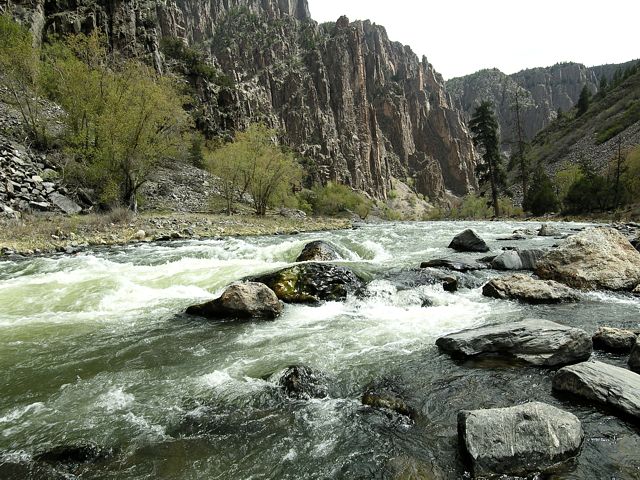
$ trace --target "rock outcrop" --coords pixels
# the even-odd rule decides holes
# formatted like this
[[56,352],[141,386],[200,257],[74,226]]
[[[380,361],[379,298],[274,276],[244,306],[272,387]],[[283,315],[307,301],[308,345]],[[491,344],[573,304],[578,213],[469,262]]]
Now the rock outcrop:
[[629,243],[628,239],[613,228],[589,228],[570,237],[539,260],[535,272],[542,279],[555,280],[575,288],[588,289],[598,289],[631,291],[640,284],[640,253]]
[[628,330],[606,327],[600,327],[596,333],[592,336],[594,347],[595,349],[618,353],[629,353],[636,343],[637,336],[635,332]]
[[416,192],[440,203],[451,193],[462,195],[477,187],[474,175],[475,151],[462,114],[453,105],[442,78],[425,58],[420,59],[406,46],[390,41],[384,28],[367,21],[350,22],[345,16],[334,23],[319,25],[310,18],[307,0],[168,0],[135,0],[127,2],[96,1],[78,2],[20,0],[12,3],[13,13],[29,25],[38,40],[50,35],[99,29],[105,32],[112,47],[128,55],[144,58],[161,71],[170,67],[161,50],[161,38],[176,38],[188,45],[208,45],[206,53],[212,66],[218,70],[223,81],[210,82],[200,78],[194,84],[202,102],[198,107],[198,126],[209,134],[225,136],[258,120],[283,131],[282,141],[311,161],[307,170],[309,181],[343,183],[379,198],[387,198],[392,178],[412,178]]
[[454,237],[448,248],[450,248],[462,252],[487,252],[490,250],[485,241],[481,238],[471,229],[468,229]]
[[547,281],[535,279],[527,275],[520,274],[510,276],[497,278],[490,281],[483,286],[483,295],[488,297],[506,300],[516,300],[527,303],[534,304],[552,304],[577,301],[578,297],[571,289],[555,281]]
[[283,307],[274,292],[262,283],[242,283],[229,286],[218,299],[202,304],[190,307],[186,310],[186,314],[200,316],[211,319],[255,318],[274,319],[282,313]]
[[580,420],[574,415],[547,404],[536,402],[511,407],[460,412],[458,416],[459,439],[463,450],[470,461],[475,478],[482,478],[503,475],[527,477],[531,474],[557,472],[565,462],[579,454],[582,445],[584,434]]
[[561,325],[545,320],[529,319],[518,322],[493,325],[467,330],[442,337],[436,341],[436,345],[443,351],[455,357],[471,357],[483,355],[497,355],[509,358],[514,358],[532,365],[551,368],[578,362],[588,359],[592,352],[592,344],[591,337],[582,330]]
[[592,361],[570,366],[560,369],[553,378],[553,388],[555,392],[567,393],[597,404],[617,410],[640,423],[640,375],[619,367],[600,362]]

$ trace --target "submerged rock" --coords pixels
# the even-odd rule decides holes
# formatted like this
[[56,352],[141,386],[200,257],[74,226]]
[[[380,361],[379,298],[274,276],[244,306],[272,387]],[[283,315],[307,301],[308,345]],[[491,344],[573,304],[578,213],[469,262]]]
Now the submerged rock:
[[282,389],[287,397],[302,400],[308,400],[314,398],[326,398],[328,395],[327,379],[325,375],[306,366],[290,366],[283,372],[278,381],[278,384]]
[[454,260],[444,259],[435,259],[425,262],[423,262],[420,267],[423,268],[443,268],[464,273],[465,272],[488,269],[487,265],[480,263],[468,263]]
[[283,307],[274,292],[262,283],[248,283],[230,285],[219,298],[203,304],[189,307],[185,313],[192,315],[196,315],[212,319],[237,318],[255,318],[274,319],[281,314]]
[[332,245],[323,241],[314,241],[306,245],[299,256],[297,257],[296,262],[317,261],[315,262],[324,261],[332,261],[339,260],[341,257]]
[[560,369],[553,378],[553,390],[557,392],[572,394],[585,400],[614,409],[632,418],[637,422],[640,422],[640,375],[628,370],[601,362],[593,361],[570,366]]
[[455,357],[471,357],[483,355],[497,355],[518,360],[537,366],[550,368],[582,361],[588,359],[592,352],[592,343],[591,338],[585,331],[575,328],[568,327],[544,320],[528,319],[519,322],[486,326],[448,335],[437,340],[436,345],[443,351]]
[[378,409],[390,410],[412,419],[416,418],[416,410],[410,406],[403,397],[402,389],[392,381],[388,380],[383,380],[378,382],[373,383],[366,388],[361,400],[363,404]]
[[470,461],[475,478],[498,475],[509,475],[526,477],[531,474],[557,472],[566,462],[579,454],[584,436],[581,422],[575,415],[538,401],[508,408],[501,408],[460,412],[458,416],[458,429],[461,446]]
[[110,449],[105,449],[93,443],[84,443],[86,444],[66,445],[58,446],[34,456],[34,460],[53,465],[62,465],[69,466],[93,462],[109,457],[114,452]]
[[603,289],[632,291],[640,282],[640,254],[621,233],[611,228],[589,228],[568,238],[556,249],[549,252],[539,260],[535,271],[540,278],[558,281],[575,288],[588,289]]
[[634,371],[640,373],[640,343],[636,343],[632,349],[628,363],[630,368]]
[[545,250],[535,249],[528,250],[510,250],[504,252],[492,260],[491,264],[492,268],[500,270],[534,270],[539,259],[545,254]]
[[481,238],[471,229],[468,229],[454,237],[454,238],[448,247],[457,251],[466,252],[487,252],[490,250],[485,241]]
[[613,352],[626,353],[630,352],[633,347],[636,343],[636,334],[629,330],[606,327],[600,327],[592,338],[595,349]]
[[256,277],[251,280],[267,285],[275,293],[278,298],[287,303],[316,303],[320,301],[337,301],[346,299],[347,295],[358,291],[364,286],[363,282],[350,270],[335,265],[318,263],[305,263],[286,268],[276,272]]
[[506,300],[518,300],[526,303],[535,304],[553,304],[567,302],[577,301],[578,297],[571,289],[555,281],[548,281],[538,280],[523,274],[518,274],[494,279],[483,286],[483,295],[488,297]]

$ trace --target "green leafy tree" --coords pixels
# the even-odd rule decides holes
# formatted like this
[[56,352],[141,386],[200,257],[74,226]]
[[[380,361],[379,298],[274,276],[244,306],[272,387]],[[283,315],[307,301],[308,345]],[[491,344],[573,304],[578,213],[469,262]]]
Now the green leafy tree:
[[0,85],[5,88],[2,97],[3,101],[16,107],[20,113],[28,136],[39,147],[47,147],[48,140],[41,106],[42,96],[42,71],[40,57],[40,49],[33,46],[33,38],[29,31],[17,23],[7,14],[2,14],[0,18]]
[[539,165],[535,172],[532,184],[524,196],[523,209],[536,215],[542,215],[546,213],[557,211],[559,204],[558,198],[552,182],[542,167]]
[[491,194],[490,206],[493,208],[495,217],[500,217],[500,206],[498,201],[501,192],[505,191],[506,178],[502,163],[502,159],[499,148],[500,144],[498,130],[498,126],[492,104],[490,102],[484,101],[477,107],[469,124],[472,133],[474,145],[479,149],[482,155],[482,161],[476,167],[476,172],[481,187],[489,187]]
[[567,212],[572,213],[589,213],[597,211],[605,211],[611,203],[611,187],[607,179],[601,175],[587,162],[583,162],[580,166],[581,171],[581,175],[579,179],[571,185],[564,200],[564,205]]
[[578,101],[576,105],[577,107],[577,111],[576,116],[579,117],[586,113],[590,107],[591,99],[591,93],[587,85],[585,85],[582,90],[579,97]]
[[640,203],[640,146],[637,146],[630,151],[626,156],[625,165],[626,163],[626,169],[623,173],[622,178],[623,183],[628,193],[628,199],[630,203]]
[[302,178],[302,170],[292,153],[283,151],[275,142],[278,133],[260,124],[254,124],[245,131],[237,133],[234,141],[209,154],[206,163],[210,172],[221,179],[222,194],[227,204],[227,213],[231,215],[234,201],[246,192],[250,194],[256,214],[264,217],[268,207],[284,203],[287,198],[294,195],[293,190]]

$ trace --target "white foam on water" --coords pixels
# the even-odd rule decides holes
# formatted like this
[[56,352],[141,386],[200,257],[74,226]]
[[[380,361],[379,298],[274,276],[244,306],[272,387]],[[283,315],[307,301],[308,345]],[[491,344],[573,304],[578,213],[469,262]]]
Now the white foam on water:
[[113,388],[106,393],[100,396],[98,400],[98,406],[105,409],[106,411],[111,413],[129,409],[133,404],[135,399],[134,395],[126,393],[123,387],[119,387],[117,388]]
[[20,407],[16,407],[0,418],[0,423],[12,423],[20,419],[27,414],[32,415],[43,412],[46,408],[44,403],[40,402],[37,402],[32,404]]
[[145,419],[143,416],[137,415],[132,412],[129,412],[124,415],[124,419],[140,431],[139,437],[143,437],[147,441],[158,441],[168,439],[165,429],[162,425],[154,424]]

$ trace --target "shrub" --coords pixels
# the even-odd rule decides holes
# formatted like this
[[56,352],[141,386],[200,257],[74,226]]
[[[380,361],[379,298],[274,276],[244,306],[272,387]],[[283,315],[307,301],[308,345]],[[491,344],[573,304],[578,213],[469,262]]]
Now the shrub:
[[542,168],[538,168],[534,175],[533,182],[524,197],[523,205],[523,209],[536,215],[542,215],[546,213],[557,211],[559,204],[558,199],[552,182]]
[[314,214],[321,215],[337,215],[348,212],[354,212],[364,219],[368,216],[373,205],[371,201],[361,194],[344,185],[329,182],[325,187],[314,187],[312,191],[314,195],[310,195],[309,202],[312,205]]

